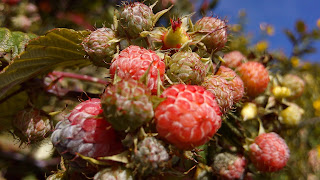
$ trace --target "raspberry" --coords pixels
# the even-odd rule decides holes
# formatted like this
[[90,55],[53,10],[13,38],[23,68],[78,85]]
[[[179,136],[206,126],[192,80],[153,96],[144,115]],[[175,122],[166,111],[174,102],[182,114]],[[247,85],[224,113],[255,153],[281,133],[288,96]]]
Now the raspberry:
[[223,58],[225,62],[222,64],[230,68],[233,68],[234,69],[241,65],[243,60],[245,59],[245,56],[239,51],[232,51],[224,55],[224,58]]
[[74,159],[78,153],[85,156],[89,157],[94,158],[112,155],[119,153],[122,149],[121,141],[117,137],[115,131],[102,115],[103,111],[102,112],[101,106],[100,99],[91,99],[81,103],[74,108],[68,118],[68,119],[59,122],[56,126],[56,128],[51,137],[52,142],[55,147],[60,154],[67,160],[73,160],[70,165],[77,168],[79,167],[86,167],[86,163],[81,159]]
[[240,155],[235,155],[228,153],[219,153],[219,154],[215,156],[213,165],[212,165],[215,172],[215,173],[223,179],[233,180],[234,179],[241,179],[243,176],[245,170],[246,162],[244,156]]
[[113,30],[109,28],[99,28],[91,33],[90,35],[83,40],[82,45],[89,56],[94,65],[104,67],[108,67],[110,64],[114,54],[116,53],[117,49],[118,40],[116,39],[115,34]]
[[132,174],[129,170],[119,167],[115,168],[107,168],[100,171],[96,174],[95,175],[93,179],[96,180],[133,180],[133,178]]
[[162,82],[158,82],[158,72],[163,83],[164,78],[165,68],[165,64],[155,52],[151,50],[147,50],[141,47],[132,45],[125,49],[121,51],[119,55],[113,59],[112,64],[110,68],[110,73],[112,80],[117,72],[117,76],[123,79],[131,78],[137,80],[144,75],[150,65],[149,73],[147,77],[148,81],[147,85],[153,94],[157,93],[157,85]]
[[213,94],[206,90],[200,86],[177,84],[179,85],[174,85],[165,90],[161,96],[166,99],[159,104],[155,111],[156,127],[160,137],[165,139],[180,149],[191,149],[197,146],[205,144],[217,131],[221,125],[221,112]]
[[10,5],[14,5],[18,4],[21,0],[2,0],[2,3],[5,3]]
[[138,170],[144,174],[153,172],[154,171],[163,169],[165,167],[166,163],[169,159],[169,155],[165,148],[160,142],[160,141],[153,137],[147,137],[141,141],[137,146],[137,147],[134,151],[132,157],[131,157],[135,166],[136,166]]
[[298,125],[302,119],[302,116],[304,112],[304,110],[297,105],[293,103],[290,106],[280,112],[279,120],[283,123],[287,125],[292,125],[290,126]]
[[120,23],[118,27],[119,33],[119,35],[125,37],[129,36],[129,38],[137,38],[142,31],[150,31],[153,27],[153,19],[154,15],[151,8],[144,4],[139,2],[135,2],[133,3],[125,4],[122,8],[121,12],[120,13]]
[[283,79],[282,81],[282,85],[288,88],[289,88],[291,93],[289,98],[291,99],[295,99],[301,96],[304,90],[305,84],[304,80],[303,80],[299,77],[295,75],[291,74],[286,74]]
[[320,146],[317,146],[317,147],[313,149],[308,152],[308,163],[310,167],[311,167],[314,172],[320,172]]
[[268,71],[264,66],[264,65],[258,62],[252,61],[250,61],[243,64],[239,67],[238,66],[237,70],[240,76],[243,81],[247,95],[251,97],[254,97],[264,92],[266,89],[268,85],[269,81],[269,75]]
[[243,82],[239,76],[233,70],[229,68],[224,66],[220,66],[218,72],[217,70],[216,75],[218,75],[223,78],[227,80],[231,89],[232,89],[233,101],[236,102],[240,101],[242,98],[244,94],[244,86]]
[[203,18],[199,20],[195,23],[194,28],[195,31],[193,35],[192,34],[192,39],[197,41],[203,38],[203,36],[206,36],[202,41],[205,45],[208,51],[217,51],[222,49],[225,45],[227,41],[227,27],[225,22],[224,21],[217,18],[211,17],[203,17]]
[[264,133],[260,135],[255,138],[254,143],[249,146],[250,152],[250,158],[255,167],[260,171],[265,172],[273,172],[281,170],[286,164],[290,156],[290,151],[285,141],[277,134],[273,132],[269,133]]
[[179,82],[181,79],[184,83],[188,84],[192,84],[196,85],[201,83],[203,81],[206,74],[206,69],[205,64],[201,62],[201,58],[197,53],[180,51],[180,52],[175,53],[168,62],[168,68],[166,73],[170,80],[174,82]]
[[233,90],[229,85],[229,83],[225,79],[220,76],[216,75],[210,75],[206,77],[205,76],[204,82],[200,85],[203,86],[207,90],[214,94],[216,98],[216,100],[220,108],[221,112],[225,113],[227,111],[232,107],[234,101],[233,94]]
[[28,108],[17,113],[16,118],[13,120],[14,132],[22,141],[28,143],[32,143],[40,141],[44,139],[49,133],[52,129],[52,123],[49,118],[48,116],[41,112],[41,110],[32,108]]
[[130,79],[126,80],[123,80],[113,85],[107,87],[101,99],[103,110],[107,120],[111,123],[113,128],[120,131],[128,130],[133,131],[145,123],[152,119],[154,115],[153,106],[151,102],[151,93],[149,89],[143,84],[136,81],[137,80]]

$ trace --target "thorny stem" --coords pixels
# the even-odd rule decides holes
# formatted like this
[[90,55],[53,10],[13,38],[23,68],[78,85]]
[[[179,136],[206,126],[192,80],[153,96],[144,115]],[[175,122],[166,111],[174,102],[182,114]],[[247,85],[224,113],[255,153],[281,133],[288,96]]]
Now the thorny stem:
[[65,78],[70,78],[82,80],[86,81],[93,82],[101,84],[106,85],[110,83],[109,81],[100,79],[95,77],[90,77],[92,76],[78,74],[66,72],[57,71],[53,71],[52,73],[51,71],[51,74],[60,78],[67,77]]

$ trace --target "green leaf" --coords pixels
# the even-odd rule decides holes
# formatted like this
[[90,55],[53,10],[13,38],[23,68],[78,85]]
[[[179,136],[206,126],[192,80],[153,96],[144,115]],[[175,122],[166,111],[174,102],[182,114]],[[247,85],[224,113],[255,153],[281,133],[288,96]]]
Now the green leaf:
[[25,46],[28,42],[30,40],[37,37],[35,34],[33,34],[29,33],[29,34],[17,31],[12,31],[12,33],[9,29],[5,28],[0,28],[0,53],[9,53],[13,54],[11,56],[12,60],[14,58],[25,50]]
[[0,116],[0,131],[10,129],[12,124],[12,120],[15,116],[15,114],[21,110],[23,110],[27,104],[28,96],[26,92],[24,91],[19,91],[20,87],[18,86],[16,86],[16,87],[10,90],[7,96],[4,96],[4,97],[0,99],[0,107],[1,111]]
[[85,31],[76,31],[69,29],[65,29],[61,28],[59,29],[54,29],[50,31],[45,35],[32,40],[28,44],[25,51],[21,54],[9,65],[0,73],[0,97],[4,95],[8,90],[17,85],[28,80],[29,79],[47,72],[47,71],[52,70],[58,67],[77,66],[85,66],[91,64],[90,61],[85,58],[86,54],[81,45],[82,40],[91,32]]

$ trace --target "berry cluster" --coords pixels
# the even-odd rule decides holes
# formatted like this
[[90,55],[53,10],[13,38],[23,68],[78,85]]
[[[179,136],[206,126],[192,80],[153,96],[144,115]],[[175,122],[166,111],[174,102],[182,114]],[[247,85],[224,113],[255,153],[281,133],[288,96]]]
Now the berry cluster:
[[[97,179],[107,176],[133,178],[131,177],[148,178],[163,176],[168,168],[174,172],[170,176],[187,171],[188,164],[196,163],[197,169],[202,169],[206,166],[211,175],[226,179],[239,179],[244,177],[249,168],[247,164],[252,163],[259,172],[273,172],[282,169],[286,164],[289,158],[289,150],[284,140],[274,132],[261,134],[252,143],[248,144],[247,154],[242,146],[232,148],[221,141],[226,135],[223,126],[229,124],[230,114],[236,113],[238,108],[243,103],[262,106],[253,100],[268,90],[271,75],[263,63],[258,60],[248,59],[239,51],[230,52],[221,57],[222,52],[227,52],[224,48],[227,42],[227,26],[225,21],[215,17],[204,17],[193,24],[188,16],[171,21],[171,26],[167,28],[161,27],[154,27],[157,21],[169,8],[154,14],[152,8],[140,2],[136,2],[122,5],[120,12],[115,12],[115,22],[113,28],[98,28],[82,41],[82,45],[92,63],[97,66],[109,68],[110,81],[99,99],[91,99],[76,106],[68,117],[58,123],[51,137],[53,144],[61,155],[67,160],[71,168],[105,164],[112,166],[97,173],[93,178]],[[303,81],[293,82],[295,78],[285,76],[283,85],[292,91],[291,97],[300,96],[303,90]],[[223,146],[227,152],[205,151],[205,157],[211,157],[200,163],[195,159],[201,150],[217,146]],[[244,119],[255,119],[258,115],[255,106],[255,111],[251,113],[252,109],[240,111]],[[291,117],[285,117],[289,109],[281,113],[284,122],[288,122]],[[295,124],[299,120],[294,120],[291,124]],[[185,156],[189,153],[197,155]],[[244,137],[240,143],[244,143]],[[86,164],[85,160],[91,162]]]

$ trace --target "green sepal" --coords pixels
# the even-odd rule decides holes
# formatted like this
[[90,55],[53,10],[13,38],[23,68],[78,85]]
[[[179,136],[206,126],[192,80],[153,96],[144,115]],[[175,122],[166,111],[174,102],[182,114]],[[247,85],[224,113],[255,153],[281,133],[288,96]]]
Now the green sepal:
[[[154,27],[157,22],[162,15],[163,15],[170,10],[173,6],[172,4],[170,7],[161,11],[160,11],[157,13],[152,17],[153,27]],[[153,6],[149,7],[152,9]]]

